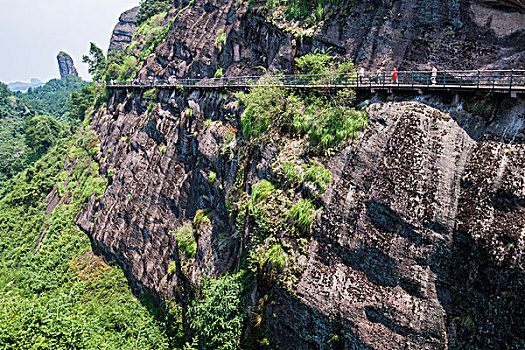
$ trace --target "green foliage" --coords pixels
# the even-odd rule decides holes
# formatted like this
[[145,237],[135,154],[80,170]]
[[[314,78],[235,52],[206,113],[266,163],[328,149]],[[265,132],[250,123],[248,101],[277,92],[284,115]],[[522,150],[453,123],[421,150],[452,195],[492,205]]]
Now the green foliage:
[[147,90],[143,93],[143,96],[142,96],[145,101],[156,101],[157,99],[158,93],[158,89],[156,88],[152,88]]
[[241,273],[236,275],[226,275],[217,279],[211,278],[204,278],[201,284],[200,297],[191,303],[188,312],[188,318],[191,329],[194,333],[198,343],[198,348],[203,349],[234,350],[239,348],[242,328],[244,318],[243,311],[244,304],[242,295],[243,293],[241,281],[242,277]]
[[216,46],[219,52],[221,52],[224,44],[227,38],[227,34],[225,33],[223,29],[219,29],[217,33],[217,37],[215,43]]
[[[241,93],[237,95],[246,107],[241,119],[244,138],[251,139],[263,138],[258,143],[271,137],[272,133],[287,134],[291,137],[303,137],[307,135],[311,153],[322,153],[337,147],[342,142],[357,137],[358,133],[367,127],[367,117],[365,112],[353,110],[350,106],[355,97],[355,93],[349,89],[340,90],[335,92],[320,88],[300,91],[284,88],[278,76],[264,77],[266,86],[253,86],[248,93]],[[332,56],[325,53],[316,53],[306,55],[296,60],[298,67],[302,73],[324,75],[311,78],[317,80],[336,78],[341,71],[347,73],[353,71],[353,64],[344,62],[335,64]]]
[[259,262],[262,263],[269,262],[272,266],[280,270],[284,268],[288,260],[288,256],[284,250],[281,244],[275,243],[270,246],[263,254],[263,259]]
[[168,271],[167,272],[169,276],[171,276],[175,274],[176,272],[176,263],[177,262],[174,261],[170,262],[170,263],[168,267]]
[[330,5],[335,6],[339,6],[345,0],[264,0],[265,4],[268,8],[272,9],[278,6],[286,6],[286,13],[289,19],[294,20],[299,19],[303,19],[308,16],[313,16],[314,21],[320,21],[323,19],[324,11],[325,6]]
[[26,122],[24,127],[25,133],[25,141],[30,150],[38,154],[42,154],[46,152],[48,148],[52,146],[56,141],[61,130],[61,126],[53,117],[47,116],[35,116]]
[[73,120],[84,120],[87,111],[93,104],[97,95],[97,87],[93,82],[91,85],[85,86],[78,92],[74,91],[71,95],[71,99],[68,103],[69,117]]
[[[102,195],[107,181],[99,175],[99,168],[94,159],[98,152],[98,141],[95,135],[87,130],[81,130],[73,137],[59,140],[37,161],[12,179],[10,186],[0,188],[0,343],[4,349],[121,349],[126,348],[167,349],[167,341],[161,326],[141,303],[134,298],[128,287],[126,278],[120,269],[106,265],[102,259],[93,255],[88,237],[78,229],[76,222],[78,215],[91,195]],[[62,191],[69,191],[68,202],[55,208],[51,215],[47,216],[45,199],[57,180],[63,185]],[[64,165],[67,153],[70,161]],[[41,247],[36,249],[42,235]],[[72,171],[63,171],[65,165]],[[73,185],[65,187],[66,181]]]
[[312,183],[316,187],[319,192],[324,192],[326,187],[332,182],[332,175],[330,171],[326,169],[323,165],[315,161],[311,161],[309,166],[304,165],[303,167],[306,171],[304,177],[304,181]]
[[252,202],[254,205],[258,203],[267,199],[276,189],[273,184],[266,180],[263,180],[257,183],[258,184],[253,185],[251,198]]
[[222,77],[224,73],[224,69],[223,68],[219,68],[216,72],[215,74],[215,78],[217,78],[217,79]]
[[194,235],[194,231],[191,224],[187,223],[183,225],[174,233],[177,244],[179,251],[184,252],[187,259],[188,258],[192,258],[195,256],[197,249],[197,243]]
[[282,114],[282,107],[286,107],[286,98],[287,90],[279,86],[279,77],[268,76],[263,78],[266,82],[273,86],[255,86],[251,88],[249,93],[239,93],[239,97],[246,107],[241,119],[243,134],[248,139],[258,137],[267,132],[270,127],[271,121]]
[[78,92],[89,83],[83,82],[81,78],[74,76],[67,76],[61,79],[53,79],[49,81],[43,86],[33,89],[30,88],[26,93],[18,93],[19,96],[27,99],[33,106],[32,110],[40,114],[44,114],[53,116],[62,122],[68,121],[68,116],[67,112],[69,111],[68,103],[73,92]]
[[310,231],[314,216],[315,211],[315,207],[311,200],[307,199],[301,199],[295,203],[289,211],[288,216],[295,224],[299,228],[306,232]]
[[296,68],[299,74],[309,74],[313,75],[328,74],[330,70],[334,63],[335,57],[331,55],[326,52],[317,52],[313,53],[310,53],[303,56],[295,59]]
[[83,59],[83,63],[87,63],[89,67],[88,72],[92,75],[94,80],[101,80],[104,78],[107,66],[106,58],[102,50],[93,43],[91,41],[90,46],[89,56],[84,54]]
[[243,218],[251,221],[251,229],[252,233],[250,239],[251,245],[254,246],[261,244],[267,238],[273,236],[294,236],[296,233],[296,228],[287,223],[286,216],[290,203],[288,196],[281,190],[276,188],[273,184],[266,180],[262,180],[252,186],[252,193],[248,200],[244,205],[246,206],[245,213]]
[[291,162],[284,162],[281,170],[285,178],[286,182],[287,185],[292,186],[299,184],[303,182],[303,175],[296,170],[295,168],[295,164]]
[[209,181],[210,185],[213,185],[215,183],[216,179],[217,176],[215,172],[211,171],[208,176],[208,183]]
[[134,75],[135,75],[138,67],[138,59],[132,55],[128,55],[123,51],[112,51],[108,54],[107,67],[104,76],[104,81],[115,80],[118,82],[125,82]]
[[29,119],[35,115],[35,112],[31,110],[28,101],[23,98],[17,97],[9,90],[6,85],[0,83],[0,183],[10,178],[25,168],[30,161],[28,157],[28,149],[24,141],[24,126],[25,120]]
[[197,210],[193,220],[193,224],[197,231],[197,233],[200,229],[202,225],[205,225],[210,223],[210,219],[207,216],[204,210],[200,209],[201,210]]
[[140,6],[141,6],[135,22],[138,27],[152,17],[160,13],[167,12],[172,5],[173,1],[169,0],[141,0]]
[[161,155],[164,155],[166,151],[166,149],[167,149],[165,145],[162,145],[160,148]]

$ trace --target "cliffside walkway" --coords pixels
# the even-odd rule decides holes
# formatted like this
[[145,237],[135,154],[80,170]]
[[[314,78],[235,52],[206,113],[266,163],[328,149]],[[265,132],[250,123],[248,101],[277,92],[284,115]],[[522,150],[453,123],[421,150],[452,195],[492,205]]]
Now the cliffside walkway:
[[478,71],[439,71],[433,75],[432,71],[397,71],[397,80],[393,77],[392,72],[369,72],[335,76],[321,75],[287,75],[265,76],[246,76],[196,79],[177,79],[159,80],[151,79],[146,82],[111,83],[106,86],[112,88],[143,88],[148,89],[152,87],[167,88],[179,87],[197,89],[243,89],[255,86],[280,86],[290,88],[349,88],[361,90],[413,90],[460,91],[479,91],[509,93],[513,95],[525,93],[525,70],[482,70]]

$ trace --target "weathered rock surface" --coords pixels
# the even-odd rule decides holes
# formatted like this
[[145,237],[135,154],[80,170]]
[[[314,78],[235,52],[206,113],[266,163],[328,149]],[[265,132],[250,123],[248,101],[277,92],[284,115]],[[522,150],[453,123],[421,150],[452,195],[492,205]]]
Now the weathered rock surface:
[[[263,326],[274,349],[404,349],[491,348],[522,349],[525,345],[524,273],[525,219],[525,101],[501,98],[486,108],[479,97],[470,97],[458,106],[446,97],[419,97],[406,102],[375,103],[369,106],[370,121],[368,129],[359,139],[331,157],[320,159],[333,173],[334,181],[321,197],[322,213],[317,217],[309,243],[308,266],[292,287],[292,292],[262,279],[256,283],[249,307],[266,294],[272,302],[266,305]],[[126,269],[136,289],[188,303],[191,285],[197,285],[205,272],[215,275],[232,270],[239,260],[239,254],[246,232],[238,232],[230,221],[227,205],[240,168],[248,180],[244,188],[248,193],[253,183],[272,176],[269,165],[279,152],[270,145],[240,160],[236,143],[225,146],[226,134],[237,131],[239,112],[233,108],[231,94],[206,91],[183,91],[162,89],[152,110],[148,110],[149,101],[140,94],[114,93],[107,106],[94,114],[90,124],[101,140],[101,168],[110,178],[110,184],[100,200],[93,198],[78,222],[101,252],[116,260]],[[370,67],[397,65],[403,68],[427,68],[430,61],[447,68],[505,67],[524,64],[524,28],[515,28],[503,34],[473,18],[473,1],[391,1],[364,1],[340,13],[301,41],[265,19],[264,11],[250,10],[232,0],[201,1],[179,14],[189,1],[177,1],[169,16],[177,16],[167,38],[148,59],[139,76],[212,76],[219,67],[225,68],[227,75],[257,73],[257,66],[292,70],[294,57],[317,48],[334,47],[334,52]],[[199,209],[211,208],[210,223],[199,233],[197,255],[183,275],[172,231],[192,219]],[[215,42],[219,28],[225,30],[228,36],[220,51]],[[170,262],[177,261],[177,273],[171,276],[166,272]],[[218,179],[213,183],[207,179],[212,170]],[[254,328],[247,324],[246,338]]]
[[74,65],[73,58],[72,60],[71,56],[66,53],[62,51],[57,55],[57,58],[61,79],[67,76],[78,76],[78,73]]
[[524,12],[525,12],[525,1],[523,0],[477,0],[477,2],[487,5],[496,7],[509,8],[513,8],[518,9]]
[[[280,287],[259,282],[258,293],[269,295],[274,302],[266,308],[266,328],[271,342],[283,349],[319,349],[327,346],[335,333],[339,338],[337,348],[439,349],[460,346],[519,349],[525,344],[522,320],[525,315],[523,305],[525,278],[522,259],[525,240],[525,130],[524,126],[525,102],[517,105],[504,101],[490,120],[434,101],[426,101],[444,109],[439,110],[418,102],[379,103],[369,106],[370,124],[362,138],[325,162],[334,175],[334,182],[322,197],[323,213],[317,220],[310,246],[308,267],[297,283],[294,298]],[[79,221],[102,252],[120,262],[129,272],[137,288],[159,295],[183,297],[187,291],[183,277],[167,276],[168,263],[178,260],[174,239],[170,233],[192,218],[198,209],[211,208],[212,224],[199,235],[197,256],[187,275],[188,283],[198,284],[205,270],[215,275],[228,271],[237,263],[241,235],[230,223],[226,206],[238,169],[237,158],[216,153],[229,127],[227,101],[218,94],[195,92],[186,97],[174,91],[162,91],[159,103],[149,115],[139,97],[113,96],[109,109],[94,116],[92,123],[107,159],[101,168],[112,173],[111,182],[99,203],[94,200]],[[259,167],[250,167],[252,184],[268,174]],[[216,172],[218,181],[212,185],[206,178],[210,171]],[[205,128],[203,121],[208,118],[218,121]],[[195,111],[191,117],[184,112],[189,105]],[[262,152],[271,159],[275,149]],[[255,158],[248,161],[255,164],[263,160]]]
[[109,47],[108,52],[115,50],[121,50],[131,43],[133,37],[135,33],[137,28],[135,24],[136,19],[141,6],[137,6],[121,14],[119,21],[115,27],[112,34]]
[[[473,348],[519,348],[524,345],[524,330],[519,320],[524,318],[524,307],[519,305],[525,294],[519,285],[525,281],[521,248],[516,248],[525,238],[524,192],[525,178],[525,156],[523,118],[525,103],[515,109],[501,111],[492,124],[463,112],[445,113],[420,103],[399,103],[374,104],[369,107],[370,124],[362,139],[327,162],[337,180],[323,199],[326,208],[318,222],[310,262],[298,286],[296,300],[289,298],[267,312],[280,315],[269,328],[283,339],[283,347],[298,338],[313,345],[302,348],[322,348],[330,333],[344,335],[344,348],[407,349],[439,349],[468,345]],[[312,332],[309,323],[317,317],[332,321]],[[307,313],[295,311],[294,304],[300,305]]]
[[[478,2],[453,0],[447,1],[366,1],[342,3],[338,11],[309,34],[303,34],[301,39],[296,39],[296,34],[302,30],[282,19],[267,20],[272,14],[266,10],[249,8],[231,0],[212,0],[205,3],[197,3],[179,14],[180,10],[188,5],[188,1],[180,1],[170,15],[177,17],[165,42],[159,45],[154,56],[149,57],[140,75],[143,79],[150,75],[159,76],[169,76],[212,77],[219,68],[225,68],[225,75],[249,74],[260,73],[259,66],[289,71],[293,70],[293,58],[316,49],[331,48],[333,52],[371,70],[378,68],[391,69],[395,66],[403,70],[427,70],[433,64],[442,69],[503,69],[525,67],[525,29],[521,22],[523,18],[521,13],[508,11],[493,7],[481,6]],[[219,30],[224,30],[228,37],[220,49],[215,45]]]

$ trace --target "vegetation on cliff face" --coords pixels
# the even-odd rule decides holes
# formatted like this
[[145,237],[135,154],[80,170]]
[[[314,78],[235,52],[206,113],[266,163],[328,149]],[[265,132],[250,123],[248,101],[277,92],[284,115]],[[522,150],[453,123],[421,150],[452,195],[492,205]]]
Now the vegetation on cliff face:
[[168,11],[174,2],[170,0],[141,0],[140,8],[135,24],[139,26],[150,18],[160,13]]
[[[243,139],[238,150],[239,157],[244,161],[251,155],[270,150],[273,155],[268,173],[250,187],[243,168],[239,169],[238,176],[229,204],[231,218],[239,232],[244,232],[244,253],[241,259],[240,268],[247,276],[241,289],[251,290],[250,281],[256,280],[271,287],[276,283],[293,295],[297,281],[306,267],[313,222],[321,209],[319,198],[332,181],[332,175],[318,159],[324,155],[330,154],[357,136],[367,125],[366,113],[353,109],[354,91],[343,90],[336,93],[323,89],[304,91],[295,91],[279,86],[279,74],[263,77],[276,84],[271,87],[252,87],[249,92],[238,95],[245,108],[241,118],[242,134]],[[335,57],[323,52],[316,52],[297,59],[296,64],[301,73],[334,76],[342,73],[353,74],[353,64],[346,62],[335,63]],[[252,348],[263,348],[270,345],[263,331],[255,330],[248,341]],[[263,311],[257,310],[247,318],[257,329],[261,327]]]
[[[350,89],[343,89],[335,91],[324,89],[311,89],[303,92],[283,87],[278,75],[270,75],[265,78],[274,83],[272,87],[253,87],[249,93],[238,94],[240,98],[246,106],[241,122],[244,136],[250,139],[259,138],[266,139],[273,134],[281,134],[290,137],[304,138],[308,145],[309,152],[317,153],[330,152],[330,148],[337,147],[342,142],[356,137],[358,132],[366,129],[366,116],[364,112],[353,109],[351,104],[355,98],[355,93]],[[342,74],[354,74],[353,64],[349,62],[335,64],[335,57],[323,52],[306,55],[295,60],[299,73],[315,75],[322,75],[322,77],[311,76],[313,80],[324,79]]]

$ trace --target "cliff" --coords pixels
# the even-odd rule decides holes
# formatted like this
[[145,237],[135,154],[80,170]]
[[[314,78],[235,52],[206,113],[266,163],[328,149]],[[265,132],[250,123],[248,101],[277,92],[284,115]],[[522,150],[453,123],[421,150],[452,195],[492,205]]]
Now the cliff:
[[[184,1],[169,15],[177,17],[165,41],[158,46],[155,54],[147,58],[147,64],[141,71],[140,76],[213,76],[218,68],[225,68],[225,75],[261,73],[255,67],[275,68],[286,71],[293,70],[293,58],[314,50],[331,48],[333,52],[367,69],[373,70],[379,67],[388,70],[396,66],[402,70],[429,70],[433,64],[440,69],[456,70],[467,69],[495,69],[525,66],[525,32],[522,25],[524,18],[522,12],[509,12],[496,7],[488,7],[475,1],[375,1],[344,2],[326,10],[321,20],[315,19],[305,23],[287,21],[284,7],[269,10],[263,6],[255,7],[238,6],[235,1],[211,1],[207,5],[197,4],[178,14],[188,2]],[[220,49],[215,45],[220,30],[224,30],[227,36]]]
[[137,6],[121,14],[118,22],[114,28],[110,41],[108,52],[116,50],[121,50],[127,46],[131,42],[137,28],[135,22],[138,13],[140,9],[140,6]]
[[62,51],[57,55],[57,58],[61,79],[67,76],[74,76],[78,77],[78,73],[74,65],[73,59],[66,53]]
[[[330,171],[332,179],[322,194],[306,183],[293,191],[293,202],[311,198],[318,209],[309,234],[288,235],[286,225],[271,238],[283,243],[287,257],[280,275],[269,262],[258,267],[245,302],[247,319],[243,328],[243,348],[312,349],[370,349],[521,348],[525,346],[523,245],[525,241],[525,163],[525,101],[504,96],[467,96],[458,104],[449,96],[395,96],[379,96],[366,107],[369,128],[333,154],[309,155],[302,141],[282,134],[265,143],[250,146],[240,132],[242,111],[235,96],[225,91],[162,89],[147,92],[123,91],[111,93],[108,104],[92,114],[91,126],[101,140],[100,169],[110,180],[102,198],[93,197],[78,222],[98,251],[123,266],[136,290],[171,300],[185,310],[197,293],[204,277],[236,271],[249,253],[251,237],[258,228],[256,220],[237,206],[263,180],[276,184],[283,182],[277,164],[284,159],[298,160],[297,170],[318,162]],[[470,2],[450,1],[379,1],[347,2],[307,29],[285,19],[283,13],[230,0],[213,0],[203,3],[177,2],[167,17],[173,21],[165,40],[147,57],[138,77],[159,76],[212,76],[221,67],[228,75],[260,73],[258,66],[292,71],[294,58],[317,49],[331,48],[333,53],[369,68],[397,66],[403,69],[428,69],[430,62],[446,69],[524,67],[524,30],[509,20],[505,31],[496,31],[496,21],[482,22],[480,10],[493,19],[507,11]],[[195,226],[196,252],[190,259],[182,253],[174,233],[185,225]],[[196,224],[196,218],[205,211],[210,223]],[[226,39],[218,45],[220,30],[226,32]],[[267,215],[279,217],[279,211],[274,208]],[[279,195],[270,202],[280,208]],[[510,12],[510,18],[523,15],[518,11]],[[287,191],[276,189],[282,198]]]

